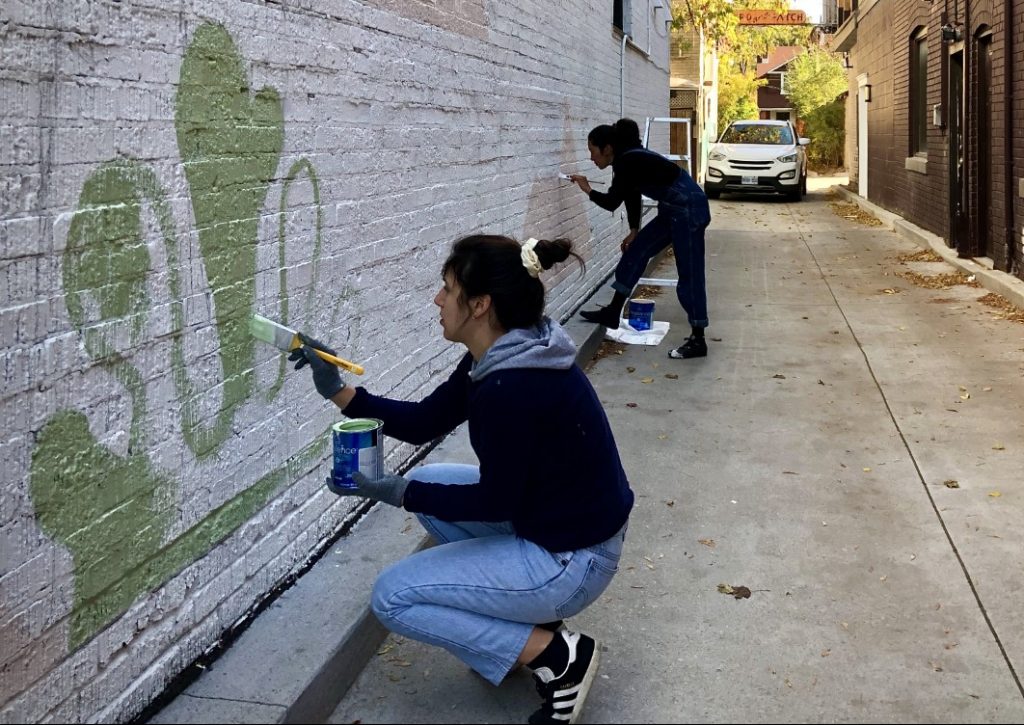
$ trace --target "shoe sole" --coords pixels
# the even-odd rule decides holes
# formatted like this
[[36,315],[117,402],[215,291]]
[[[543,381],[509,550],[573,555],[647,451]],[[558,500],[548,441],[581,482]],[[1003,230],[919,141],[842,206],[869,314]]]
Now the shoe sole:
[[594,648],[592,657],[586,673],[583,678],[577,693],[577,704],[568,723],[572,725],[578,721],[581,715],[590,688],[596,676],[600,661],[600,642],[594,639]]
[[698,358],[707,357],[707,353],[706,350],[703,354],[687,356],[683,354],[675,354],[678,352],[674,349],[667,354],[670,359],[693,359]]

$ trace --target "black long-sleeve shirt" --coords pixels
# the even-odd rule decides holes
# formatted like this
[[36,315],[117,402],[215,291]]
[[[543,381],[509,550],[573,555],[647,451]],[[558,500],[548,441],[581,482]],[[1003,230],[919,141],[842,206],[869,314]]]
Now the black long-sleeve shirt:
[[681,172],[680,167],[662,155],[636,146],[636,152],[629,153],[634,149],[617,152],[612,163],[613,175],[612,182],[607,192],[591,191],[588,197],[597,205],[609,211],[613,211],[625,201],[627,216],[630,229],[639,229],[641,218],[641,186],[670,186],[675,182]]
[[496,370],[477,382],[470,378],[472,359],[468,353],[448,379],[420,402],[405,402],[374,396],[361,387],[345,409],[345,416],[381,418],[385,435],[412,443],[424,443],[449,432],[468,419],[470,441],[480,463],[480,482],[474,485],[448,485],[412,480],[405,491],[404,509],[429,514],[448,521],[511,521],[517,534],[554,552],[574,550],[604,542],[625,524],[634,501],[603,407],[584,373],[576,364],[566,369],[517,368]]

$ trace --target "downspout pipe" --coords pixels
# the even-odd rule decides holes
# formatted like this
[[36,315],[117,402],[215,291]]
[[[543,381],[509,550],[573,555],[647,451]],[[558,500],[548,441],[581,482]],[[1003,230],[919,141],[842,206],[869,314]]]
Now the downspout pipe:
[[625,49],[627,41],[630,37],[624,31],[623,34],[620,51],[620,105],[619,118],[624,118],[625,75]]
[[1015,273],[1020,271],[1015,246],[1015,199],[1013,185],[1013,174],[1015,165],[1013,123],[1014,114],[1013,103],[1013,70],[1012,66],[1013,50],[1013,23],[1012,0],[1004,0],[1003,40],[1004,44],[1004,151],[1005,229],[1005,240],[1007,252],[1007,271]]

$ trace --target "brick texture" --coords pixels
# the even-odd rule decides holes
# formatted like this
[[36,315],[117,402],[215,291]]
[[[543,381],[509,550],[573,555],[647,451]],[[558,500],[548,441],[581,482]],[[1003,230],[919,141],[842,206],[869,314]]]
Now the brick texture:
[[[0,718],[4,722],[131,720],[173,678],[322,547],[352,515],[351,505],[323,493],[327,427],[338,417],[316,395],[305,374],[282,373],[281,356],[239,327],[255,311],[309,331],[367,367],[366,385],[376,393],[416,400],[443,379],[460,353],[441,338],[434,305],[441,265],[454,238],[476,231],[573,239],[587,264],[585,275],[570,267],[548,273],[548,314],[563,320],[614,266],[626,221],[593,205],[555,174],[580,171],[607,180],[588,160],[586,132],[620,115],[620,37],[611,26],[611,4],[594,0],[494,2],[459,0],[253,2],[244,0],[14,0],[4,3],[0,42],[0,371],[2,375],[0,631]],[[668,115],[668,39],[655,27],[647,49],[645,4],[634,3],[633,31],[646,42],[626,48],[624,109],[636,119]],[[417,452],[407,445],[392,445],[386,466],[399,469]]]
[[[866,73],[873,92],[868,111],[868,198],[943,238],[963,256],[990,256],[995,267],[1024,279],[1022,213],[1024,201],[1018,190],[1024,169],[1024,99],[1023,43],[1024,0],[1012,1],[1011,26],[1007,27],[1004,3],[991,0],[973,0],[958,6],[958,16],[944,16],[945,5],[914,0],[861,3],[855,47],[850,51],[853,62],[847,120],[847,150],[851,159],[857,156],[856,76]],[[966,219],[961,231],[953,227],[950,201],[949,54],[962,49],[964,56],[965,151],[964,166]],[[928,116],[928,147],[926,168],[907,169],[910,152],[909,64],[910,38],[919,27],[927,32],[928,56],[927,100]],[[959,46],[941,41],[942,24],[959,20],[965,38]],[[942,109],[944,126],[932,125],[931,108],[938,104]],[[982,54],[988,55],[989,79],[983,83]],[[856,161],[851,163],[851,177],[857,178]],[[1007,52],[1013,54],[1007,75]],[[1007,113],[1011,122],[1007,133]]]

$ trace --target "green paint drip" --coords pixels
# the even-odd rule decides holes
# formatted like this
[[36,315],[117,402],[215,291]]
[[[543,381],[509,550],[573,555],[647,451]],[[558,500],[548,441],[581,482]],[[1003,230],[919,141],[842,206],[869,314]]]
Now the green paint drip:
[[276,170],[283,144],[283,108],[276,90],[268,87],[251,96],[245,69],[230,34],[220,25],[204,24],[199,27],[183,59],[176,102],[175,121],[178,144],[190,190],[203,260],[213,295],[221,347],[220,356],[224,372],[222,409],[214,430],[194,431],[199,422],[194,415],[187,420],[194,452],[202,458],[213,453],[229,434],[232,412],[252,394],[255,342],[247,330],[255,299],[256,248],[258,224],[270,182]]

